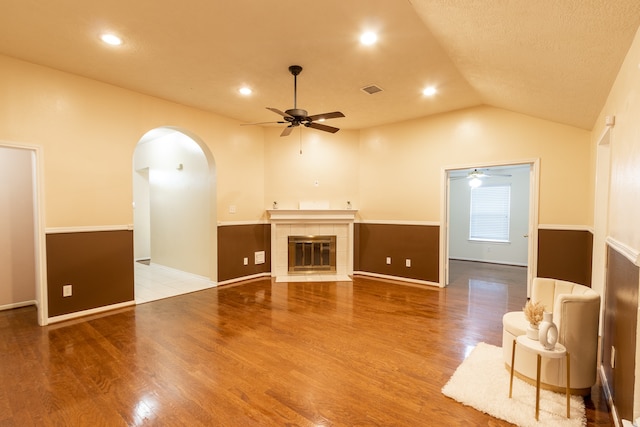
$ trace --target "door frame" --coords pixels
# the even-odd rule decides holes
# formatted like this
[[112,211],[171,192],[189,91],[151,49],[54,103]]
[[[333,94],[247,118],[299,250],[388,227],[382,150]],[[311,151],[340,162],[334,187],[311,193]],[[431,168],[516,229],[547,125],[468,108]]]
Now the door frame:
[[532,281],[537,273],[537,268],[539,197],[540,158],[487,163],[476,163],[443,167],[441,175],[440,249],[439,282],[440,287],[446,287],[449,283],[449,245],[450,223],[450,172],[465,169],[502,167],[506,166],[529,165],[529,212],[528,239],[527,296],[530,296],[530,289]]
[[46,266],[46,239],[44,205],[44,187],[43,183],[44,171],[43,151],[42,147],[37,145],[21,144],[0,140],[0,147],[7,148],[21,149],[30,151],[32,159],[32,181],[33,189],[32,193],[34,210],[34,238],[35,260],[35,290],[37,313],[37,321],[40,326],[46,326],[48,323],[48,300]]

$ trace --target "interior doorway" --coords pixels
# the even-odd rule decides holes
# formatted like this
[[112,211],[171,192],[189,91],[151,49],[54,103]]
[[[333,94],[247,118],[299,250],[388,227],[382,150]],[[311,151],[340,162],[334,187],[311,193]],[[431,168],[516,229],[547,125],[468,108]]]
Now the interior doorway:
[[[517,162],[505,164],[486,164],[470,166],[445,168],[444,172],[443,187],[443,221],[441,229],[441,259],[440,278],[441,286],[448,286],[450,278],[451,259],[457,260],[519,266],[527,269],[527,295],[536,270],[537,256],[537,241],[538,159],[526,162]],[[492,230],[490,226],[486,237],[480,229],[486,228],[483,217],[487,213],[482,207],[484,202],[489,207],[501,202],[505,207],[507,216],[499,231]],[[499,213],[491,211],[491,216]],[[493,197],[501,200],[494,202]],[[493,236],[494,231],[500,235]]]
[[215,189],[216,175],[215,163],[208,147],[198,138],[184,130],[171,127],[160,127],[147,132],[137,144],[133,158],[134,257],[136,261],[164,268],[172,273],[183,273],[201,280],[205,279],[213,287],[217,279],[217,230]]
[[0,183],[0,217],[0,309],[9,309],[36,304],[38,322],[42,327],[48,323],[48,313],[45,271],[45,243],[41,168],[42,160],[40,147],[19,145],[0,141]]

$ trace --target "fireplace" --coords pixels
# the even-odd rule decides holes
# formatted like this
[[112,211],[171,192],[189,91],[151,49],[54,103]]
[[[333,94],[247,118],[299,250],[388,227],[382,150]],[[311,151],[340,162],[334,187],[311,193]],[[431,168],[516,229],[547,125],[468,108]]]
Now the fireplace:
[[318,235],[296,236],[288,236],[288,271],[290,274],[307,273],[336,273],[336,235]]
[[[274,209],[268,211],[271,227],[271,254],[271,274],[276,277],[276,281],[285,281],[292,276],[307,279],[311,278],[333,280],[350,280],[348,275],[353,273],[354,229],[355,209],[338,210],[326,209]],[[320,236],[335,236],[335,269],[332,273],[328,270],[301,271],[289,272],[289,236],[297,237]]]

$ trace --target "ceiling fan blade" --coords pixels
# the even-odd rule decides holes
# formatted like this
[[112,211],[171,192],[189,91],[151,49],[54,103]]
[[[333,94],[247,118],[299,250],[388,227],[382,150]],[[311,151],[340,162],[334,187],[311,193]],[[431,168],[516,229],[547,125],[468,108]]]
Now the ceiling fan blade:
[[307,122],[309,123],[304,123],[304,126],[323,131],[333,133],[335,133],[341,129],[335,127],[329,126],[323,124],[311,122]]
[[345,116],[342,112],[336,111],[335,112],[331,112],[327,113],[317,114],[310,116],[307,117],[307,120],[312,121],[317,121],[323,119],[328,119],[345,117]]
[[286,118],[293,118],[290,115],[275,108],[269,107],[265,107],[269,110]]
[[242,123],[239,125],[244,126],[254,125],[273,124],[280,124],[289,123],[285,121],[270,121],[268,122],[262,122],[246,123]]
[[293,125],[288,125],[290,126],[285,127],[280,136],[282,137],[287,136],[291,133],[294,127]]

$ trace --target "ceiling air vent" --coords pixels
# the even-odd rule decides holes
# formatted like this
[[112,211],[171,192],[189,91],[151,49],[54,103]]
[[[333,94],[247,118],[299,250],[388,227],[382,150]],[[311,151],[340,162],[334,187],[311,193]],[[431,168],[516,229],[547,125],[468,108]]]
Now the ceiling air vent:
[[362,91],[370,95],[383,91],[383,89],[375,85],[369,85],[360,89],[362,90]]

